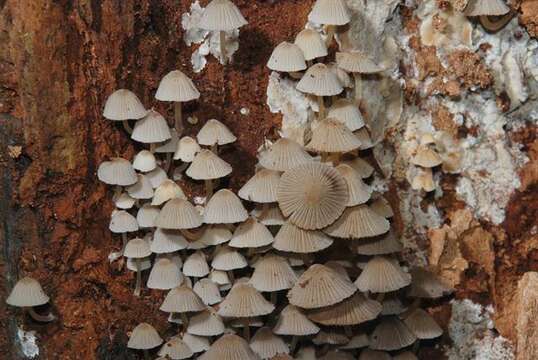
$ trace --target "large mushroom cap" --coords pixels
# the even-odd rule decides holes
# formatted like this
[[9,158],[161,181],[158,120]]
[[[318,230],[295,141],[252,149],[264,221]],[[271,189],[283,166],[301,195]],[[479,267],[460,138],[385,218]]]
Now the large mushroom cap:
[[277,322],[273,330],[275,334],[283,335],[304,336],[316,334],[320,331],[320,328],[310,320],[302,313],[300,309],[293,305],[288,305],[281,311]]
[[344,164],[341,164],[336,167],[336,169],[342,176],[346,182],[348,186],[349,195],[349,199],[346,206],[350,207],[358,205],[365,203],[370,199],[372,191],[371,188],[362,181],[362,178],[359,173],[348,165]]
[[179,198],[173,198],[166,203],[159,214],[155,221],[156,226],[165,229],[189,229],[196,228],[202,225],[202,217],[193,205],[189,201]]
[[275,240],[267,227],[254,218],[251,217],[239,225],[235,230],[232,238],[229,243],[229,246],[237,248],[257,248],[269,245]]
[[190,319],[188,327],[187,332],[194,335],[203,336],[217,336],[223,334],[225,330],[225,326],[221,317],[211,308],[207,308],[207,309],[194,316]]
[[145,323],[141,323],[133,329],[128,342],[127,347],[133,349],[146,350],[154,348],[162,344],[163,340],[162,339],[157,332],[154,327],[149,324]]
[[212,0],[203,11],[202,18],[200,19],[199,26],[202,29],[210,31],[230,31],[241,27],[247,24],[247,22],[235,4],[229,0]]
[[195,156],[201,149],[200,145],[192,137],[186,136],[178,140],[177,148],[173,156],[174,160],[180,160],[183,162],[192,162]]
[[305,60],[313,60],[313,59],[326,56],[328,54],[327,47],[324,41],[321,36],[317,31],[310,29],[305,29],[298,33],[295,39],[295,44],[302,50]]
[[178,336],[174,336],[164,344],[161,348],[158,353],[159,356],[171,359],[177,360],[190,358],[193,354],[193,352],[187,344]]
[[170,313],[174,313],[197,312],[206,309],[206,306],[199,297],[192,289],[187,286],[182,286],[171,289],[165,298],[159,310]]
[[348,8],[344,0],[317,0],[308,16],[308,20],[315,23],[319,24],[330,25],[344,25],[350,22],[351,16]]
[[294,44],[287,42],[282,42],[274,49],[267,63],[267,67],[272,70],[282,72],[298,72],[306,69],[307,67],[303,53],[300,47]]
[[266,315],[270,313],[274,310],[274,305],[268,302],[252,285],[245,283],[238,283],[233,286],[229,293],[221,303],[218,311],[219,315],[229,317],[252,317]]
[[295,253],[313,253],[327,248],[333,244],[333,240],[323,233],[323,232],[315,230],[304,230],[288,222],[282,225],[277,234],[273,243],[273,246],[276,250]]
[[339,121],[332,118],[327,118],[317,123],[316,127],[312,131],[312,138],[307,147],[308,150],[314,151],[320,153],[343,153],[355,150],[359,148],[361,144],[360,140],[358,139],[348,127]]
[[182,72],[178,70],[174,70],[165,75],[162,79],[155,95],[155,99],[162,101],[181,102],[185,102],[197,99],[201,96],[191,79]]
[[156,261],[151,270],[147,283],[147,287],[151,289],[169,290],[181,285],[183,280],[183,276],[177,264],[167,258],[161,258]]
[[23,307],[30,307],[42,305],[48,303],[49,298],[44,292],[39,282],[31,277],[24,277],[17,282],[7,298],[6,303],[12,306]]
[[501,0],[470,0],[467,5],[464,12],[466,16],[499,16],[507,14],[511,9]]
[[228,334],[224,335],[215,342],[212,345],[208,351],[199,357],[199,360],[259,360],[259,358],[252,350],[244,339],[236,335]]
[[197,135],[198,144],[208,146],[219,145],[219,146],[235,142],[237,139],[228,128],[221,122],[215,119],[209,119],[200,130]]
[[138,180],[137,175],[132,165],[128,160],[121,158],[112,158],[110,161],[106,161],[100,164],[97,173],[98,179],[103,182],[107,184],[112,185],[127,186],[135,184]]
[[365,204],[347,208],[346,208],[341,217],[340,217],[331,225],[324,230],[328,235],[341,238],[360,238],[377,236],[386,233],[390,228],[390,223],[383,217],[382,217],[373,211]]
[[134,140],[143,143],[156,143],[163,142],[171,138],[171,134],[166,119],[160,114],[152,109],[147,114],[145,117],[137,121],[132,132],[131,137]]
[[250,346],[256,354],[257,354],[263,359],[271,359],[278,354],[287,354],[291,351],[288,346],[283,339],[273,334],[270,328],[266,327],[261,327],[256,333],[253,337],[250,342]]
[[319,229],[331,224],[342,214],[349,199],[347,185],[341,175],[333,168],[323,164],[311,162],[297,167],[284,173],[281,178],[277,194],[278,202],[284,216],[288,217],[290,222],[304,229]]
[[384,293],[394,291],[409,285],[411,282],[411,276],[402,269],[396,260],[390,259],[380,256],[376,256],[367,263],[362,272],[355,282],[355,283],[360,290],[364,292],[369,291],[375,293]]
[[408,327],[398,318],[394,316],[382,318],[381,322],[376,327],[370,336],[370,348],[377,350],[394,351],[406,347],[414,343],[417,339]]
[[273,292],[291,288],[297,280],[297,276],[286,259],[280,256],[272,254],[268,254],[257,262],[255,269],[249,281],[258,291],[265,292]]
[[289,302],[294,305],[307,309],[319,308],[329,306],[338,303],[354,294],[358,288],[350,281],[344,278],[334,270],[326,266],[319,264],[314,264],[301,275],[293,287],[288,293]]
[[359,52],[338,52],[336,55],[336,61],[339,67],[344,70],[349,72],[354,73],[368,74],[377,73],[384,70],[372,60],[363,54]]
[[336,120],[344,124],[350,131],[354,131],[359,129],[365,126],[365,123],[361,113],[356,103],[349,99],[339,99],[334,102],[328,111],[328,117]]
[[340,94],[343,90],[343,86],[334,72],[329,69],[324,63],[316,63],[308,69],[297,85],[297,89],[302,92],[318,96],[332,96]]
[[197,180],[208,180],[220,178],[229,175],[232,171],[232,167],[226,162],[209,150],[204,149],[196,154],[190,166],[186,171],[186,174],[191,178]]
[[277,201],[277,190],[280,179],[280,173],[277,171],[266,169],[261,169],[250,179],[247,182],[238,192],[239,197],[245,200],[260,203],[271,203]]
[[382,305],[376,301],[368,298],[360,293],[356,293],[356,294],[340,303],[324,308],[312,310],[308,315],[309,318],[315,322],[323,325],[344,326],[356,325],[368,321],[375,319],[381,311]]
[[117,121],[121,121],[135,119],[140,119],[146,116],[147,111],[137,96],[131,91],[124,89],[120,89],[111,94],[107,99],[104,109],[103,114],[104,117],[110,120]]
[[298,166],[312,161],[312,157],[307,153],[301,145],[290,139],[286,138],[280,138],[268,149],[259,154],[259,161],[260,165],[267,169],[278,171],[286,171],[294,168]]
[[214,194],[209,200],[204,211],[204,222],[207,224],[225,224],[243,222],[248,218],[248,213],[241,201],[231,190],[225,189],[221,189]]

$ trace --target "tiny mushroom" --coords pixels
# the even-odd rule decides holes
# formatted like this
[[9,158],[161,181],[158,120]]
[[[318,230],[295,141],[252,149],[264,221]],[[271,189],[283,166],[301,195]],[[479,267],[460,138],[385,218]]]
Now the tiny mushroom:
[[145,359],[149,359],[149,350],[155,348],[159,346],[163,343],[163,340],[153,326],[147,323],[141,323],[135,327],[131,333],[127,346],[128,348],[138,350],[142,350],[144,354]]
[[351,16],[345,0],[317,0],[308,16],[308,20],[317,24],[322,24],[326,26],[327,35],[326,44],[330,45],[333,39],[337,25],[338,26],[344,25],[350,22]]
[[132,129],[129,125],[128,120],[136,120],[144,118],[147,114],[147,111],[137,96],[131,91],[125,89],[121,89],[114,92],[108,97],[104,108],[103,115],[106,119],[114,121],[121,121],[124,127],[128,133],[132,133]]
[[55,316],[51,313],[47,315],[41,315],[35,312],[33,307],[43,305],[49,302],[49,297],[44,292],[39,282],[31,277],[24,277],[17,282],[7,298],[6,303],[11,306],[20,307],[26,312],[35,320],[41,322],[49,322],[55,320]]
[[134,259],[136,267],[136,284],[134,294],[136,296],[140,296],[141,288],[142,259],[143,259],[151,255],[150,247],[147,241],[140,238],[136,238],[131,240],[126,244],[123,255],[129,258]]

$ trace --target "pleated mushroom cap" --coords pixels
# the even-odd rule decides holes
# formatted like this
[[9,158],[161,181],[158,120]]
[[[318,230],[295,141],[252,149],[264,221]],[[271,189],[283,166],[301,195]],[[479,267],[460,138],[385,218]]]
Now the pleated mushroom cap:
[[122,158],[116,157],[118,158],[113,158],[109,161],[102,162],[99,166],[97,173],[98,179],[103,182],[107,184],[112,185],[127,186],[135,184],[138,180],[137,175],[132,165],[128,160]]
[[438,153],[434,150],[426,146],[421,146],[417,149],[417,153],[411,158],[411,163],[425,168],[432,168],[437,166],[442,163],[442,159]]
[[361,144],[357,137],[342,123],[332,118],[327,118],[317,123],[316,127],[312,130],[312,139],[306,147],[308,150],[320,153],[343,153],[355,150],[359,148]]
[[298,72],[306,69],[307,67],[304,55],[300,47],[294,44],[284,41],[275,47],[267,63],[267,67],[272,70],[282,72]]
[[370,208],[381,216],[385,217],[386,218],[390,218],[394,216],[394,213],[390,205],[386,199],[384,197],[380,196],[371,203]]
[[408,309],[403,304],[400,299],[396,296],[385,296],[382,304],[383,308],[381,312],[381,315],[399,315],[406,311]]
[[379,324],[376,327],[370,336],[370,348],[377,350],[393,351],[406,347],[414,343],[417,339],[411,331],[401,320],[394,316],[383,318]]
[[333,240],[331,239],[321,231],[313,230],[304,230],[288,222],[287,221],[279,230],[273,243],[274,248],[280,251],[298,253],[311,253],[323,250],[332,245]]
[[370,199],[372,191],[370,187],[363,182],[360,174],[348,165],[344,164],[341,164],[336,167],[336,169],[344,179],[347,185],[348,185],[349,199],[346,205],[348,207],[359,205],[365,203]]
[[203,277],[209,274],[210,270],[206,260],[205,254],[201,251],[196,251],[187,258],[184,263],[182,271],[185,276],[194,277]]
[[354,294],[358,288],[350,281],[344,278],[334,270],[326,266],[319,264],[314,264],[307,269],[299,278],[293,287],[288,293],[289,302],[294,305],[307,309],[311,309],[329,306],[338,303]]
[[201,279],[194,284],[193,290],[201,299],[206,305],[213,305],[221,302],[222,298],[217,284],[208,278],[203,278],[205,279]]
[[190,166],[187,168],[186,173],[190,178],[197,180],[208,180],[220,178],[227,176],[232,172],[232,167],[226,162],[220,158],[210,150],[203,149],[196,154]]
[[280,180],[280,172],[267,169],[261,169],[251,178],[245,184],[238,192],[239,197],[245,200],[260,203],[271,203],[277,201],[277,191]]
[[360,293],[356,293],[355,295],[341,302],[326,308],[315,309],[308,313],[308,317],[313,321],[322,325],[343,326],[348,326],[355,325],[375,319],[379,314],[381,312],[382,306],[379,302],[369,299]]
[[297,277],[286,259],[280,256],[272,254],[268,254],[258,261],[254,271],[249,281],[258,291],[265,292],[273,292],[291,288],[297,280]]
[[386,233],[390,228],[390,223],[385,218],[380,216],[370,209],[368,205],[364,204],[357,206],[346,208],[341,217],[340,217],[331,225],[324,230],[328,235],[340,238],[360,238],[377,236]]
[[226,224],[242,222],[248,218],[248,213],[241,201],[233,192],[227,189],[221,189],[214,194],[209,200],[204,211],[204,222],[207,224]]
[[423,190],[429,192],[434,191],[436,186],[433,177],[433,173],[431,168],[419,168],[416,173],[416,175],[412,178],[411,182],[411,186],[413,190]]
[[378,65],[372,60],[360,52],[336,52],[336,61],[339,67],[344,70],[353,73],[369,74],[378,73],[384,69]]
[[369,349],[365,349],[363,350],[362,350],[358,360],[392,360],[391,356],[387,353],[382,351],[378,351]]
[[374,238],[370,239],[365,239],[358,244],[356,248],[357,253],[361,255],[366,255],[370,256],[377,255],[383,255],[400,252],[403,248],[401,242],[396,238],[395,234],[391,230],[388,233],[379,237]]
[[49,302],[49,298],[44,292],[39,282],[31,277],[23,277],[14,286],[6,300],[6,303],[9,305],[19,307],[30,307],[37,306],[45,304]]
[[321,330],[311,341],[316,345],[321,345],[325,344],[334,345],[341,345],[345,344],[349,342],[349,338],[343,334],[334,331],[326,330],[328,331]]
[[154,110],[150,110],[145,117],[137,121],[133,129],[131,136],[133,140],[143,143],[158,143],[163,142],[171,138],[170,130],[166,120],[163,116]]
[[219,315],[227,317],[248,317],[261,316],[269,314],[274,311],[274,305],[268,302],[252,285],[245,283],[238,283],[233,286],[228,294],[220,304],[218,312]]
[[219,248],[213,258],[211,265],[212,268],[217,270],[226,271],[243,268],[248,266],[248,262],[246,261],[245,257],[238,252],[226,246]]
[[312,157],[305,151],[303,147],[291,139],[285,138],[280,138],[268,149],[259,154],[259,161],[260,165],[267,169],[278,171],[286,171],[294,168],[298,166],[312,161]]
[[274,241],[273,236],[267,227],[254,218],[250,217],[244,222],[239,225],[235,230],[233,236],[228,245],[235,248],[257,248],[269,245]]
[[149,176],[142,174],[137,174],[137,179],[138,179],[136,183],[126,188],[128,195],[134,199],[141,199],[143,200],[147,199],[151,199],[154,195],[154,191]]
[[165,229],[189,229],[196,228],[202,225],[202,217],[191,203],[185,199],[175,198],[168,201],[161,210],[155,222],[156,226]]
[[135,327],[130,335],[127,347],[132,349],[145,350],[151,349],[156,347],[162,344],[163,340],[157,332],[154,327],[149,324],[145,323],[141,323]]
[[198,353],[207,351],[210,347],[209,339],[204,337],[190,334],[188,332],[183,335],[183,340],[189,347],[192,351],[194,353]]
[[366,150],[371,148],[375,145],[372,140],[367,128],[366,127],[362,127],[362,128],[354,132],[354,134],[359,141],[360,143],[359,150]]
[[301,79],[297,84],[296,88],[301,92],[318,96],[332,96],[340,94],[343,90],[343,86],[334,72],[332,72],[324,63],[316,63],[309,68]]
[[189,244],[187,240],[183,237],[179,231],[173,230],[168,230],[160,228],[157,228],[154,234],[152,243],[151,244],[151,252],[159,254],[168,253],[172,253],[177,251],[182,250],[187,248]]
[[215,119],[209,119],[200,130],[197,135],[198,144],[208,146],[219,145],[223,145],[235,142],[237,139],[228,128],[221,122]]
[[200,145],[196,141],[196,140],[189,136],[185,136],[178,141],[177,148],[173,156],[174,160],[180,160],[183,162],[192,162],[195,156],[201,149]]
[[250,346],[255,353],[263,359],[270,359],[279,354],[288,354],[290,350],[287,344],[279,337],[273,334],[270,328],[266,327],[263,327],[258,330],[252,338],[250,342]]
[[298,166],[282,175],[277,194],[278,202],[284,216],[289,217],[289,221],[302,228],[310,230],[319,229],[331,224],[341,215],[349,198],[347,186],[341,175],[332,167],[319,163],[313,162]]
[[349,161],[344,161],[343,164],[347,164],[353,168],[360,174],[363,179],[368,178],[373,174],[374,170],[374,169],[369,163],[362,159],[358,157],[354,159]]
[[499,16],[507,14],[511,9],[501,0],[470,0],[467,5],[464,12],[466,16]]
[[116,121],[121,121],[135,119],[140,119],[146,116],[147,112],[140,100],[133,92],[125,89],[121,89],[114,92],[108,97],[104,108],[103,115],[106,119]]
[[270,203],[266,209],[262,207],[258,207],[254,208],[251,212],[251,216],[255,217],[263,224],[267,226],[276,226],[283,225],[285,222],[283,215],[277,203]]
[[434,273],[422,268],[415,267],[411,269],[412,282],[408,294],[409,297],[424,298],[439,298],[451,293],[453,290],[442,282]]
[[152,171],[145,174],[144,175],[149,181],[153,189],[155,189],[159,186],[161,185],[164,180],[168,179],[168,177],[166,173],[162,168],[158,167]]
[[135,217],[129,213],[123,210],[115,211],[112,214],[109,226],[109,230],[114,233],[124,233],[138,231],[139,227]]
[[154,155],[150,151],[146,150],[142,150],[136,154],[133,160],[133,169],[143,172],[148,172],[154,170],[157,166],[156,159]]
[[159,186],[155,191],[151,204],[155,206],[161,205],[171,199],[179,198],[180,199],[187,199],[183,191],[179,185],[170,179],[165,179]]
[[293,305],[287,305],[280,313],[276,324],[273,329],[273,333],[281,335],[306,336],[315,334],[319,332],[320,328],[304,315],[299,308]]
[[352,350],[361,348],[366,347],[369,345],[369,339],[367,334],[363,333],[360,333],[353,336],[348,343],[340,347],[340,349],[347,349]]
[[210,273],[208,278],[219,286],[228,285],[230,284],[230,280],[226,271],[213,269]]
[[116,208],[124,210],[131,209],[134,205],[136,200],[128,195],[127,193],[122,193],[118,196],[114,196],[113,199]]
[[432,339],[438,337],[442,335],[443,331],[430,314],[419,308],[415,308],[412,312],[405,316],[403,321],[415,336],[419,339]]
[[200,238],[199,241],[209,246],[214,246],[222,244],[227,242],[232,238],[232,233],[225,225],[221,224],[218,224],[207,227],[206,229]]
[[329,69],[335,74],[344,88],[353,88],[354,84],[349,74],[338,66],[335,62],[328,64]]
[[187,344],[178,336],[174,336],[164,344],[161,348],[158,353],[159,356],[166,357],[173,360],[177,360],[190,358],[193,354],[193,352]]
[[200,336],[217,336],[223,334],[225,330],[225,326],[221,317],[212,308],[208,308],[198,314],[194,315],[190,320],[186,331],[190,334]]
[[156,99],[161,101],[180,102],[185,102],[197,99],[201,96],[196,87],[190,78],[188,77],[182,72],[178,70],[174,70],[165,75],[162,79],[155,95]]
[[332,118],[343,124],[351,131],[355,131],[365,126],[364,120],[360,111],[356,103],[349,99],[339,99],[329,108],[327,116],[328,118]]
[[410,275],[402,270],[397,261],[380,256],[377,256],[368,261],[368,262],[360,275],[355,282],[360,291],[364,292],[369,291],[375,293],[382,293],[391,292],[407,286],[411,283],[411,275]]
[[310,29],[305,29],[300,32],[297,35],[294,43],[302,50],[303,54],[305,60],[313,60],[313,59],[326,56],[328,52],[325,42],[317,31]]
[[155,153],[173,153],[176,151],[179,138],[178,134],[175,128],[170,128],[170,132],[171,138],[155,149]]
[[[152,264],[151,261],[150,257],[145,257],[147,258],[142,258],[140,262],[140,271],[144,271],[150,269]],[[139,270],[137,267],[135,259],[129,258],[127,258],[126,267],[128,270],[136,272]]]
[[210,31],[230,31],[241,27],[247,24],[247,22],[235,4],[229,0],[212,0],[203,11],[199,24],[199,28]]
[[192,289],[187,286],[179,286],[181,287],[176,287],[170,290],[164,300],[159,310],[170,313],[174,313],[197,312],[206,309],[206,306],[199,297]]
[[144,258],[150,256],[151,254],[150,246],[146,240],[139,238],[135,238],[129,241],[128,241],[125,247],[123,255],[129,258]]
[[258,360],[260,359],[249,346],[249,344],[242,338],[233,334],[226,334],[221,337],[215,342],[212,345],[209,350],[198,358],[200,360]]
[[147,287],[151,289],[155,289],[166,290],[172,289],[180,285],[183,281],[183,277],[179,268],[174,262],[167,258],[159,258],[154,264],[151,270],[147,283]]
[[350,22],[351,16],[348,8],[344,0],[317,0],[308,16],[308,20],[315,23],[319,24],[330,25],[344,25]]

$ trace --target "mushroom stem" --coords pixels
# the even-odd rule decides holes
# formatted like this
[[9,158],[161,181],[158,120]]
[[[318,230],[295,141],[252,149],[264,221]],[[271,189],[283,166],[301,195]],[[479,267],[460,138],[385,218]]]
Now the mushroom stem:
[[186,314],[187,313],[182,312],[180,315],[183,323],[184,330],[186,331],[187,329],[189,320]]
[[381,303],[382,302],[383,302],[385,295],[385,293],[380,293],[376,296],[376,300]]
[[168,174],[171,167],[173,161],[172,160],[172,153],[166,153],[166,156],[163,168],[164,171]]
[[233,284],[235,281],[235,277],[233,271],[234,270],[230,270],[228,271],[227,272],[227,273],[231,283]]
[[211,147],[211,150],[213,153],[218,155],[218,148],[217,144],[213,144]]
[[350,338],[353,337],[353,332],[351,326],[347,325],[348,326],[344,326],[344,329],[346,336]]
[[413,345],[412,349],[413,353],[417,354],[419,349],[420,339],[417,339]]
[[122,187],[120,185],[116,185],[114,190],[113,199],[115,199],[119,197],[121,195],[122,191]]
[[353,73],[354,79],[354,87],[355,99],[357,103],[357,105],[360,105],[360,101],[362,96],[362,81],[360,73]]
[[494,20],[490,19],[493,17],[482,15],[484,16],[479,16],[479,21],[483,28],[488,32],[494,33],[498,31],[507,25],[511,20],[515,14],[515,11],[511,10],[508,13],[500,17],[494,17]]
[[182,235],[190,241],[195,241],[201,238],[205,230],[205,228],[203,227],[196,231],[192,231],[189,229],[181,229],[180,231]]
[[270,209],[270,204],[268,203],[263,203],[261,212],[260,213],[258,217],[258,219],[263,219],[268,213]]
[[317,96],[317,99],[319,108],[318,115],[318,119],[321,120],[325,118],[325,107],[324,100],[323,96]]
[[327,33],[326,44],[328,48],[331,44],[335,34],[336,29],[336,25],[327,25],[326,32],[327,30]]
[[26,307],[28,308],[24,308],[30,317],[34,320],[40,322],[50,322],[55,320],[57,318],[51,313],[50,313],[46,315],[41,315],[35,312],[35,310],[31,307]]
[[155,153],[155,150],[157,146],[156,145],[158,144],[154,143],[150,143],[150,151],[152,154]]
[[136,282],[134,294],[136,297],[140,296],[141,290],[141,260],[140,258],[136,258],[135,260],[136,268]]
[[226,35],[224,31],[220,31],[219,34],[219,41],[221,56],[221,61],[222,65],[226,65],[227,59],[226,60],[225,47]]
[[270,295],[270,300],[272,304],[276,305],[277,301],[277,292],[271,292]]
[[321,162],[324,163],[328,161],[329,154],[326,152],[321,152]]
[[149,351],[146,349],[143,350],[144,358],[146,360],[150,360]]
[[250,340],[250,322],[248,317],[247,317],[243,319],[244,325],[244,337],[247,341],[248,343]]
[[209,199],[213,194],[213,183],[211,179],[208,179],[203,182],[205,182],[206,198],[206,203]]
[[183,131],[182,114],[182,106],[181,102],[174,102],[174,126],[177,132],[178,136],[181,136]]
[[294,335],[293,337],[292,335],[292,339],[290,347],[290,353],[293,354],[295,350],[295,349],[297,346],[298,341],[298,337]]
[[122,123],[123,126],[126,131],[130,134],[132,134],[133,130],[128,121],[129,120],[123,120]]

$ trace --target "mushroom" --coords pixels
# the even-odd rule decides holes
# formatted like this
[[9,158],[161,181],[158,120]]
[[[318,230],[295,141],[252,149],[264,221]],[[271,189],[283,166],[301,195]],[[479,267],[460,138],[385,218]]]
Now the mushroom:
[[277,292],[289,289],[294,285],[297,280],[297,276],[286,259],[280,256],[272,254],[268,254],[256,262],[256,265],[253,273],[249,281],[259,292],[269,292],[271,297],[271,302],[276,305],[277,296]]
[[222,335],[225,331],[226,328],[222,319],[212,307],[207,307],[206,309],[198,313],[191,318],[189,324],[187,328],[187,333],[199,336],[211,337],[216,336]]
[[411,331],[400,319],[395,316],[390,316],[388,317],[384,317],[374,330],[370,336],[370,348],[376,350],[382,350],[389,351],[398,350],[411,345],[417,340],[416,336]]
[[175,182],[171,180],[166,179],[158,186],[154,193],[153,199],[152,200],[151,205],[155,206],[159,206],[168,201],[176,198],[186,200],[186,196],[180,186]]
[[170,128],[171,138],[165,142],[161,145],[156,147],[154,151],[156,153],[160,153],[165,154],[166,157],[163,165],[161,163],[163,170],[165,176],[169,172],[172,161],[172,157],[176,150],[179,142],[179,137],[178,133],[175,128]]
[[[204,337],[193,335],[187,332],[183,336],[183,340],[195,354],[207,351],[210,347],[210,343],[208,339]],[[191,321],[192,323],[192,318]]]
[[[512,10],[501,0],[470,0],[467,5],[464,12],[466,16],[473,17],[478,16],[481,24],[488,32],[496,32],[503,28],[512,19],[516,12]],[[490,16],[500,16],[502,17],[492,21]]]
[[204,10],[198,26],[203,30],[212,31],[219,31],[219,38],[221,61],[222,65],[226,65],[227,61],[225,48],[226,32],[237,29],[247,24],[247,22],[235,4],[229,0],[212,0]]
[[259,155],[259,164],[263,167],[267,169],[283,172],[294,168],[300,165],[311,162],[312,158],[304,149],[301,145],[290,139],[286,138],[280,138],[266,150],[261,152]]
[[345,25],[351,21],[351,16],[345,0],[317,0],[308,16],[308,20],[318,24],[322,24],[326,26],[327,35],[326,44],[331,45],[335,32],[337,26]]
[[192,357],[194,353],[186,343],[178,336],[174,336],[167,341],[161,348],[158,353],[158,355],[167,359],[173,359],[178,360],[183,359],[187,359]]
[[137,174],[138,181],[134,184],[126,188],[127,192],[129,196],[136,200],[146,200],[150,199],[154,196],[154,192],[149,173],[147,174]]
[[125,129],[130,135],[133,131],[128,122],[128,120],[137,120],[145,117],[148,112],[139,99],[133,92],[125,89],[121,89],[114,92],[108,97],[104,108],[103,115],[106,119],[114,121],[121,121]]
[[368,298],[363,294],[357,292],[356,294],[340,303],[327,307],[311,310],[307,315],[309,319],[317,323],[327,326],[345,326],[348,330],[350,326],[357,325],[377,318],[377,316],[381,313],[382,305],[378,302]]
[[273,333],[269,327],[261,327],[255,334],[252,338],[250,342],[250,346],[255,353],[262,359],[274,359],[274,356],[281,354],[289,354],[290,350],[288,346],[283,339]]
[[177,136],[181,136],[183,132],[184,127],[182,119],[182,103],[198,99],[200,94],[191,79],[187,77],[184,73],[178,70],[174,70],[165,75],[161,81],[155,95],[156,100],[174,102],[174,127],[177,132]]
[[285,224],[281,226],[275,237],[275,240],[272,245],[276,250],[287,252],[303,254],[303,261],[306,260],[306,255],[312,253],[318,252],[327,248],[333,244],[333,240],[322,232],[317,230],[305,230],[298,227],[287,221]]
[[389,231],[390,227],[390,223],[383,217],[374,212],[368,205],[364,204],[352,207],[348,207],[338,219],[323,231],[329,235],[340,238],[351,238],[358,239],[376,236],[383,234]]
[[133,168],[141,172],[149,172],[155,169],[157,165],[156,159],[153,153],[147,150],[142,150],[136,154],[133,160]]
[[351,207],[362,204],[366,203],[370,198],[372,193],[372,189],[362,181],[362,179],[359,173],[347,164],[341,164],[336,167],[336,169],[344,179],[348,186],[349,198],[348,202],[346,204],[347,207]]
[[184,275],[195,278],[200,278],[205,276],[209,274],[210,270],[209,266],[207,262],[205,254],[201,251],[197,251],[192,254],[186,259],[182,270]]
[[364,292],[369,291],[373,293],[386,293],[398,290],[407,286],[411,283],[411,276],[402,269],[396,260],[380,256],[376,256],[369,260],[360,275],[355,282],[360,291]]
[[221,146],[235,142],[237,139],[232,133],[224,124],[219,121],[215,119],[209,119],[200,130],[197,135],[198,144],[206,146],[210,146],[212,151],[216,154],[218,154],[217,146]]
[[317,31],[307,28],[298,33],[295,39],[294,43],[302,50],[304,58],[311,65],[312,60],[319,58],[324,57],[328,55],[327,45],[323,40],[321,36]]
[[321,121],[318,121],[315,127],[312,131],[312,137],[307,146],[307,149],[321,154],[322,162],[328,162],[328,154],[333,155],[334,159],[333,158],[334,163],[338,163],[341,154],[355,150],[359,148],[361,144],[360,140],[342,123],[332,118],[327,118]]
[[180,314],[183,324],[184,330],[187,330],[189,323],[187,313],[198,312],[205,310],[206,306],[195,292],[190,288],[184,285],[182,286],[173,288],[168,293],[160,307],[160,310],[171,314],[172,318],[176,314]]
[[97,173],[98,179],[107,184],[116,186],[115,191],[115,196],[119,196],[122,190],[122,186],[129,186],[135,184],[138,180],[137,175],[131,163],[127,160],[122,158],[117,157],[112,159],[109,161],[105,161],[100,164]]
[[205,224],[232,224],[245,221],[248,217],[248,213],[241,201],[230,189],[221,189],[214,194],[209,200],[205,208],[203,216]]
[[267,63],[268,68],[274,71],[289,73],[293,78],[300,78],[301,76],[298,72],[305,70],[307,66],[303,52],[298,45],[287,42],[282,42],[274,49]]
[[181,285],[184,279],[179,266],[170,259],[165,257],[160,257],[162,258],[157,258],[150,272],[149,277],[147,283],[147,287],[151,289],[168,290],[172,289]]
[[234,282],[235,278],[234,277],[233,270],[240,269],[247,267],[248,263],[246,259],[242,254],[235,250],[226,246],[224,246],[217,249],[214,255],[211,263],[211,267],[215,270],[226,271],[228,276],[228,283]]
[[150,247],[147,241],[139,238],[136,238],[131,240],[126,244],[123,255],[129,258],[134,259],[136,268],[136,284],[134,292],[134,296],[140,296],[141,289],[141,285],[142,259],[147,257],[151,255]]
[[248,255],[253,254],[252,250],[262,248],[272,244],[274,240],[273,236],[266,226],[260,223],[257,219],[250,217],[239,225],[235,230],[231,239],[228,245],[235,248],[245,248],[249,250]]
[[195,180],[204,180],[206,189],[206,198],[209,199],[213,193],[213,184],[212,180],[221,178],[229,175],[232,171],[232,167],[226,162],[217,156],[216,154],[209,150],[203,149],[194,158],[192,162],[186,171],[187,176]]
[[150,151],[154,153],[157,144],[170,139],[171,135],[168,125],[164,117],[153,109],[151,109],[144,118],[141,119],[136,122],[131,136],[132,139],[141,143],[150,144]]
[[203,278],[195,283],[193,289],[199,296],[204,303],[209,306],[217,304],[221,302],[222,298],[217,284],[208,278]]
[[426,339],[432,339],[438,337],[442,335],[443,331],[431,315],[422,309],[416,308],[404,315],[403,321],[411,331],[419,340]]
[[149,324],[145,323],[139,323],[133,330],[129,338],[127,346],[128,348],[138,350],[142,350],[144,354],[144,359],[149,359],[149,350],[159,346],[163,343],[163,340],[153,326]]
[[336,52],[336,60],[338,67],[353,74],[355,82],[355,99],[358,105],[360,103],[362,93],[361,74],[373,74],[381,72],[384,69],[378,65],[371,59],[360,52]]
[[305,316],[297,306],[289,304],[281,311],[273,330],[274,334],[292,336],[292,340],[290,346],[291,353],[293,353],[296,347],[299,337],[304,336],[308,336],[316,334],[320,331],[320,328]]
[[199,360],[239,360],[237,359],[246,360],[259,360],[259,358],[249,346],[248,342],[236,335],[232,334],[225,334],[212,344],[209,350],[199,357]]
[[267,226],[279,226],[284,224],[285,220],[283,215],[277,203],[271,203],[267,204],[262,204],[262,206],[254,208],[251,212],[251,215],[259,220],[263,224]]
[[47,315],[41,315],[35,312],[33,307],[43,305],[49,302],[50,298],[45,294],[39,282],[31,277],[22,277],[15,285],[6,299],[6,303],[9,305],[22,308],[24,312],[28,313],[33,320],[40,322],[49,322],[53,321],[57,318],[51,313]]
[[127,232],[134,232],[139,230],[139,227],[135,217],[127,212],[123,210],[115,210],[112,214],[111,219],[109,225],[109,230],[113,233],[117,233],[121,234],[122,238],[122,249],[118,252],[114,252],[110,253],[108,259],[112,262],[119,258],[123,255],[125,247],[127,243]]
[[200,229],[199,232],[190,232],[191,229],[199,228],[202,224],[202,217],[192,204],[187,200],[179,198],[173,198],[165,204],[155,221],[156,226],[160,228],[172,230],[180,230],[183,236],[190,240],[197,240],[203,233],[203,229]]
[[157,228],[154,233],[150,248],[153,253],[160,254],[167,254],[186,249],[189,245],[189,242],[182,236],[180,231],[167,229]]
[[364,127],[365,123],[361,113],[356,103],[351,100],[347,99],[339,99],[334,102],[328,111],[327,117],[338,121],[346,126],[352,132],[360,129]]
[[379,237],[370,238],[366,239],[362,239],[358,244],[355,249],[358,254],[371,256],[376,255],[385,255],[402,251],[403,247],[401,243],[397,238],[393,231],[389,231],[388,233]]

